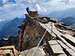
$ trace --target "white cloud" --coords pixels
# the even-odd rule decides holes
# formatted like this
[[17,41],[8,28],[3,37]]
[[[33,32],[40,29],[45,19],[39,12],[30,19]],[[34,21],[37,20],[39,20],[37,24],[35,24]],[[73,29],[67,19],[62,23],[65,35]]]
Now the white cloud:
[[[31,7],[32,10],[33,8],[39,11],[40,12],[44,12],[42,13],[46,12],[44,13],[50,13],[55,11],[59,11],[66,10],[70,8],[75,8],[75,0],[47,0],[47,3],[46,1],[45,3],[46,0],[42,1],[44,0],[15,0],[17,1],[16,4],[4,4],[4,6],[0,7],[0,22],[1,20],[1,19],[5,19],[6,20],[16,17],[20,15],[22,15],[26,12],[25,9],[27,6]],[[3,0],[5,2],[8,0]],[[14,14],[15,14],[15,15],[14,16]]]

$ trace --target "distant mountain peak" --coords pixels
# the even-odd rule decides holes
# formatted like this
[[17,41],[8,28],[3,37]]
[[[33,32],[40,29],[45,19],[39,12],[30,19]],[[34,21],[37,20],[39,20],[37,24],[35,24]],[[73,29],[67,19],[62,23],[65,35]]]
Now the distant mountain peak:
[[65,23],[63,24],[70,26],[75,29],[75,18],[71,17],[66,17],[61,20]]

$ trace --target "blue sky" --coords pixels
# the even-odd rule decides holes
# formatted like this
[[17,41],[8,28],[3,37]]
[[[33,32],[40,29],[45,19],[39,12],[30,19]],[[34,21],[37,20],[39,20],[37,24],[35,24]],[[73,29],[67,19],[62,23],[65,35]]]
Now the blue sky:
[[50,0],[43,0],[44,2],[48,2]]
[[[73,8],[75,8],[75,0],[39,0],[40,1],[36,0],[16,0],[16,2],[17,3],[13,4],[6,3],[2,6],[0,8],[0,21],[11,20],[16,17],[23,15],[26,13],[25,9],[26,7],[30,7],[31,10],[36,9],[39,13],[40,14],[44,14],[48,15],[50,13],[54,12],[58,11],[56,12],[62,11]],[[4,1],[6,2],[6,0],[2,0]],[[15,1],[15,0],[11,0],[14,1]],[[65,2],[67,1],[67,3]],[[33,3],[34,3],[34,4],[33,5]],[[34,8],[33,9],[33,7],[34,7]],[[15,15],[14,16],[14,14],[15,14]],[[0,1],[1,1],[1,0],[0,0]]]
[[15,2],[17,0],[0,0],[0,1],[5,2],[10,1],[11,2]]

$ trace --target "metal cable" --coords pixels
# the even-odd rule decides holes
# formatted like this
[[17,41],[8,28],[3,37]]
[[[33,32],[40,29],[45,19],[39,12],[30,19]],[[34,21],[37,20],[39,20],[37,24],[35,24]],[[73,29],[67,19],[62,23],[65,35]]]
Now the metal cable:
[[45,36],[47,32],[46,29],[42,37],[37,46],[35,51],[33,52],[32,56],[34,56],[37,50],[41,43]]

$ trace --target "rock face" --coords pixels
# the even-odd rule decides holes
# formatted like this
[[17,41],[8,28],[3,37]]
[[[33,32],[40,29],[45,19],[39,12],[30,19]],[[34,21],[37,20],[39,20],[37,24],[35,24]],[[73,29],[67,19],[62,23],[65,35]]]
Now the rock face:
[[[43,48],[39,47],[40,48],[35,47],[34,48],[27,50],[21,52],[20,55],[21,56],[33,56],[34,51],[35,52],[34,56],[45,56],[46,55],[44,51],[43,52]],[[37,50],[35,53],[36,48]]]
[[[20,29],[19,29],[19,42],[21,43],[19,44],[19,48],[21,51],[22,49],[29,49],[38,45],[37,45],[40,39],[41,39],[45,31],[45,29],[40,26],[39,21],[40,21],[39,19],[41,18],[41,19],[43,19],[43,17],[41,17],[37,14],[37,12],[31,12],[30,10],[29,13],[31,13],[30,16],[28,14],[25,14],[26,17],[25,21],[22,23],[22,25],[19,27]],[[48,33],[45,38],[48,38],[46,40],[48,40],[51,39],[49,38],[50,34],[47,32]],[[42,41],[40,45],[42,45],[44,41]],[[33,16],[35,14],[35,16]],[[37,20],[38,17],[38,20]],[[40,17],[40,18],[39,17]]]
[[5,47],[0,47],[0,56],[18,56],[18,52],[15,48],[14,46],[3,46]]

